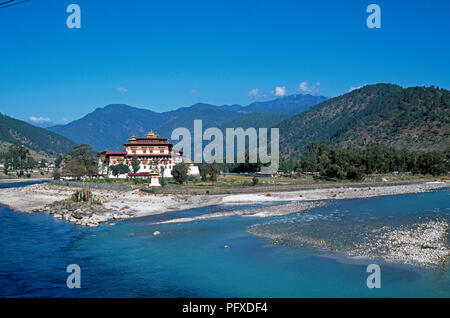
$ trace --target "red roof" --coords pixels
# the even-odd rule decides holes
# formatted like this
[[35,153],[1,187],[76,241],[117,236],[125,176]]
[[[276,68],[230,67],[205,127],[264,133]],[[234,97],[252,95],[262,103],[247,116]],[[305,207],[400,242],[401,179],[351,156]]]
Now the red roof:
[[171,145],[173,144],[164,142],[148,140],[142,140],[142,141],[131,143],[127,143],[123,145],[126,146],[143,146],[141,145],[150,146],[154,145],[157,146],[173,146]]
[[160,141],[164,140],[167,140],[167,138],[155,137],[147,138],[149,137],[141,137],[139,138],[134,138],[137,140],[150,140],[148,141],[155,140],[155,141],[162,140]]
[[128,153],[125,151],[107,151],[103,153],[105,153],[105,155],[125,155]]
[[167,157],[171,156],[171,154],[129,154],[131,155],[127,155],[127,157],[131,157],[135,156],[140,157],[164,157],[168,156]]
[[136,173],[128,173],[128,176],[150,176],[150,173],[148,172],[140,172]]

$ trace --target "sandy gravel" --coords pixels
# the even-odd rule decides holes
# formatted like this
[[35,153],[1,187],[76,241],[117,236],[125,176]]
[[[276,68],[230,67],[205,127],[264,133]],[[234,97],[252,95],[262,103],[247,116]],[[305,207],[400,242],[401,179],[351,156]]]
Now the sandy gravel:
[[268,194],[241,194],[224,196],[222,200],[222,204],[239,204],[251,202],[289,201],[306,200],[304,201],[335,199],[350,199],[402,194],[427,192],[446,187],[450,187],[450,182],[428,182],[424,183],[403,185],[386,186],[368,187],[360,187],[356,188],[348,187],[340,187],[323,189],[303,190],[288,192],[275,192]]
[[[426,183],[392,186],[384,186],[361,188],[341,187],[325,189],[305,190],[290,192],[276,192],[269,194],[210,195],[193,196],[187,195],[176,195],[148,194],[137,190],[125,192],[110,190],[91,189],[92,194],[103,203],[104,207],[111,210],[124,211],[133,217],[164,213],[168,211],[186,209],[212,205],[222,205],[249,204],[257,202],[280,201],[314,201],[330,199],[342,199],[361,198],[377,196],[425,192],[450,186],[450,182],[428,182]],[[7,205],[15,210],[25,212],[42,211],[46,205],[51,203],[69,198],[78,188],[73,188],[48,184],[39,184],[24,187],[0,189],[0,203]],[[276,210],[272,207],[260,209],[251,213],[264,217],[296,212],[291,204],[284,207],[278,206]],[[229,215],[236,215],[234,211]]]
[[[214,196],[188,196],[166,195],[157,195],[147,194],[137,190],[124,192],[109,190],[90,189],[93,196],[102,202],[104,207],[108,209],[132,212],[134,217],[162,213],[173,210],[194,208],[209,205],[220,204],[221,197]],[[7,205],[16,211],[27,212],[42,211],[46,205],[69,198],[78,188],[73,188],[48,184],[40,184],[23,187],[0,189],[0,203]]]

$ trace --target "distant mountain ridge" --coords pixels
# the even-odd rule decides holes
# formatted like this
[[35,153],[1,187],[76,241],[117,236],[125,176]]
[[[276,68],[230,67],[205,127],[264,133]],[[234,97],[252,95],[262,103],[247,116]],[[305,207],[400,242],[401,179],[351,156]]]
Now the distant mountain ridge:
[[371,143],[380,143],[399,148],[404,148],[420,150],[448,150],[450,146],[450,94],[448,90],[431,87],[419,87],[403,88],[397,85],[387,84],[375,84],[366,86],[343,95],[328,100],[302,113],[293,116],[277,124],[280,129],[280,149],[283,154],[293,157],[297,157],[305,150],[312,141],[326,140],[333,146],[349,147],[354,146],[366,146]]
[[247,106],[235,105],[228,105],[218,106],[202,103],[198,103],[188,107],[183,107],[176,110],[161,113],[121,104],[114,104],[99,108],[79,119],[64,125],[59,125],[47,128],[47,129],[72,139],[78,143],[86,143],[91,145],[97,150],[119,150],[123,148],[122,144],[132,135],[143,135],[150,130],[156,131],[162,136],[170,138],[172,132],[175,128],[184,127],[192,131],[194,119],[199,119],[203,120],[203,128],[214,127],[223,127],[224,123],[243,118],[252,118],[251,114],[255,112],[255,119],[252,123],[257,123],[263,127],[270,127],[277,123],[273,120],[284,120],[289,114],[301,112],[326,99],[327,97],[298,94],[265,102],[253,103]]
[[75,143],[67,138],[42,128],[36,127],[24,121],[18,120],[0,113],[0,141],[3,145],[2,149],[9,145],[23,145],[27,148],[34,151],[38,154],[49,155],[47,156],[54,157],[70,150]]
[[256,102],[252,103],[247,106],[236,105],[226,106],[221,106],[223,107],[232,110],[238,111],[244,113],[258,113],[277,114],[292,115],[300,113],[307,110],[312,106],[320,103],[328,99],[323,96],[317,96],[309,94],[296,94],[268,101]]

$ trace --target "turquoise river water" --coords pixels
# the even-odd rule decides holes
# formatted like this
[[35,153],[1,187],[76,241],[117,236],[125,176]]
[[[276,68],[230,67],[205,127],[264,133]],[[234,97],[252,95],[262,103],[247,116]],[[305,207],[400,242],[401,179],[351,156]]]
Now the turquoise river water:
[[[357,231],[363,231],[365,227],[353,224],[400,224],[424,217],[450,219],[450,190],[444,189],[435,192],[327,202],[325,206],[297,214],[275,218],[231,217],[176,224],[152,225],[155,221],[222,211],[230,207],[216,206],[172,212],[163,215],[142,217],[119,222],[113,226],[105,224],[95,228],[83,228],[41,213],[21,213],[0,206],[0,297],[270,297],[450,297],[450,281],[449,266],[436,270],[406,265],[384,263],[380,260],[357,259],[338,254],[306,247],[275,245],[267,237],[250,234],[247,229],[261,227],[262,230],[283,232],[283,224],[294,224],[299,227],[310,222],[316,222],[315,231],[327,231],[326,236],[348,234],[358,237]],[[369,289],[366,285],[366,266],[372,263],[381,264],[381,289]],[[81,269],[81,289],[69,289],[66,285],[68,264],[78,264]],[[151,235],[156,229],[163,234],[157,236]],[[237,206],[233,209],[249,208],[247,206]],[[21,185],[3,184],[4,187]]]

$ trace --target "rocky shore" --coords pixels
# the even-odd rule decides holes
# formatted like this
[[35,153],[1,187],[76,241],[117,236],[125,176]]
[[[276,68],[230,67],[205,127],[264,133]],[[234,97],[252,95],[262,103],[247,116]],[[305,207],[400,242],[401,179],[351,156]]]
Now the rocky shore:
[[124,192],[112,190],[89,189],[96,203],[91,204],[70,201],[70,198],[74,192],[81,189],[49,184],[40,184],[21,187],[0,189],[0,203],[4,204],[17,211],[24,212],[47,212],[56,218],[63,219],[78,225],[93,227],[111,220],[120,220],[131,217],[137,217],[163,213],[176,210],[195,208],[209,205],[220,204],[221,197],[211,196],[195,196],[161,195],[146,194],[138,190]]
[[382,226],[370,224],[370,220],[363,225],[351,224],[342,224],[341,221],[329,220],[283,224],[269,223],[253,226],[248,229],[249,233],[270,239],[273,244],[287,246],[294,246],[304,248],[310,248],[333,253],[344,254],[351,257],[379,260],[391,263],[398,263],[435,269],[447,267],[450,250],[448,239],[449,229],[449,220],[442,218],[437,219],[405,224],[398,226],[386,225]]
[[278,192],[258,194],[216,195],[169,195],[145,193],[136,189],[131,191],[122,191],[99,189],[90,189],[94,197],[98,198],[102,206],[77,204],[68,200],[73,193],[80,189],[50,184],[40,184],[14,188],[6,188],[0,189],[0,203],[7,205],[16,211],[27,212],[44,211],[52,215],[56,218],[61,218],[79,225],[88,226],[94,226],[108,221],[164,213],[170,211],[195,208],[213,205],[234,205],[251,204],[257,202],[266,202],[289,201],[295,203],[273,206],[266,208],[223,212],[191,218],[178,219],[169,222],[186,222],[215,217],[223,217],[237,215],[249,215],[261,217],[269,217],[295,213],[318,206],[320,200],[333,200],[359,198],[378,196],[426,192],[450,186],[450,182],[427,182],[423,183],[393,186],[363,187],[339,186],[335,188],[304,190],[289,192]]
[[445,220],[436,220],[423,223],[417,223],[412,226],[388,227],[384,227],[375,232],[368,235],[366,240],[356,246],[353,250],[349,251],[348,255],[366,256],[372,258],[381,258],[389,262],[401,263],[431,268],[438,267],[442,267],[447,265],[450,253],[447,238],[449,231],[449,223]]
[[63,219],[72,223],[83,226],[95,227],[102,223],[107,222],[111,220],[115,220],[119,221],[133,216],[133,212],[127,209],[117,210],[109,209],[104,207],[100,204],[87,203],[83,202],[74,202],[70,200],[63,200],[54,202],[45,206],[42,211],[51,215],[57,219]]

